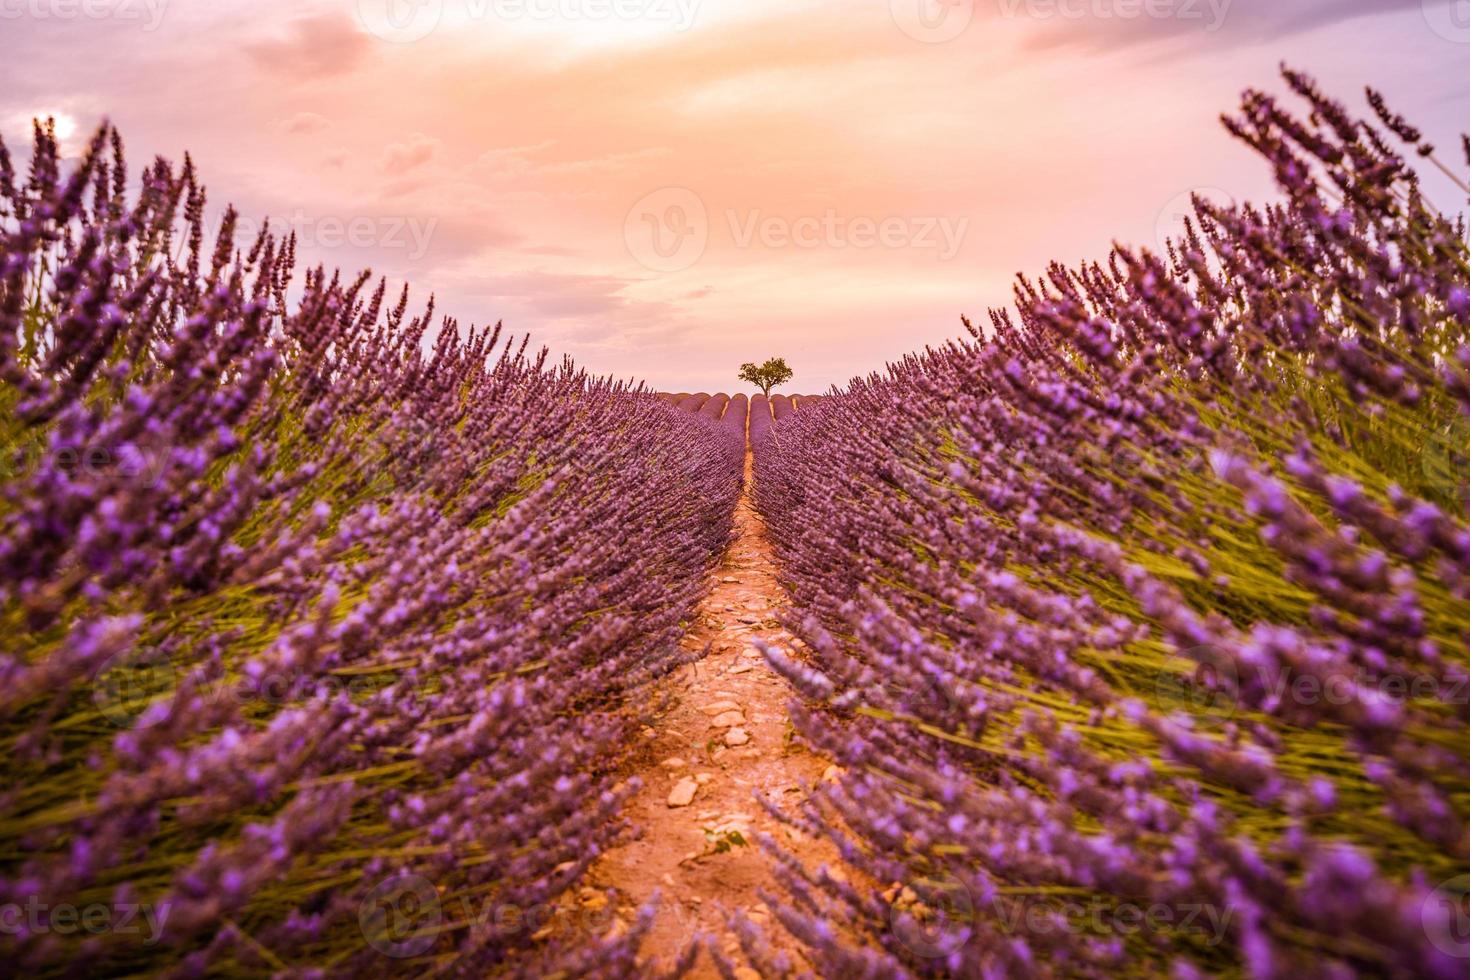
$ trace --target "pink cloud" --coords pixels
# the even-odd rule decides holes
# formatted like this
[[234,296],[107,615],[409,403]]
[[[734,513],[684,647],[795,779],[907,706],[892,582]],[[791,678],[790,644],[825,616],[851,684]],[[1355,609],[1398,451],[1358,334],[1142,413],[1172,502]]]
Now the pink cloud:
[[322,115],[312,112],[299,112],[287,120],[284,127],[286,132],[296,134],[308,134],[318,132],[328,126],[328,120]]
[[400,176],[418,168],[429,162],[442,146],[441,141],[417,132],[406,141],[389,144],[384,151],[380,164],[381,170],[391,175]]
[[251,58],[264,68],[306,78],[333,76],[348,71],[360,65],[372,43],[357,27],[350,17],[340,12],[324,12],[294,19],[281,36],[245,44],[245,49]]

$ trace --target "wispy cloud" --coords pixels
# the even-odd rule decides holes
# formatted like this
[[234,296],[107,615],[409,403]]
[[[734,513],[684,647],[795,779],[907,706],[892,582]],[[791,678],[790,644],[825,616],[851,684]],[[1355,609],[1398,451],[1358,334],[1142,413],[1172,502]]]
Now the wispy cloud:
[[396,176],[400,176],[418,168],[431,161],[442,146],[441,141],[417,132],[405,141],[391,143],[385,148],[380,163],[380,168],[386,173]]
[[1031,29],[1025,45],[1033,50],[1052,50],[1073,47],[1085,50],[1111,50],[1161,42],[1171,42],[1173,55],[1185,57],[1211,47],[1281,43],[1307,32],[1366,17],[1421,10],[1424,4],[1445,4],[1454,0],[1211,0],[987,0],[980,0],[984,10],[997,19]]
[[284,123],[285,132],[296,134],[308,134],[315,133],[327,127],[329,121],[323,116],[314,112],[301,112],[292,116]]
[[351,17],[340,11],[325,11],[300,17],[289,23],[279,36],[253,41],[245,45],[245,50],[258,65],[269,70],[300,78],[311,78],[337,75],[351,70],[362,64],[373,45]]

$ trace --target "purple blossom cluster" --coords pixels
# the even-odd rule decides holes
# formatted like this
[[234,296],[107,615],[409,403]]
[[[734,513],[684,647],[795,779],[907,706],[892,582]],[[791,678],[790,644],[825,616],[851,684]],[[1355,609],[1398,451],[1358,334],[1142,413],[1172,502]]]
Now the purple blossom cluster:
[[629,970],[642,924],[572,941],[553,928],[483,920],[451,910],[550,908],[623,828],[620,808],[636,786],[618,779],[650,700],[647,683],[691,658],[677,643],[730,536],[744,450],[717,421],[676,412],[642,389],[595,377],[482,331],[393,300],[380,280],[296,269],[295,239],[264,232],[237,247],[232,210],[213,243],[204,234],[205,195],[192,166],[149,165],[131,196],[121,138],[104,126],[74,169],[63,165],[53,132],[39,126],[26,175],[0,143],[0,445],[9,464],[0,497],[0,752],[0,954],[17,974],[372,975],[432,972],[539,976]]
[[1271,206],[1216,207],[1203,199],[1166,256],[1119,247],[1105,261],[1018,282],[1015,312],[992,312],[990,331],[903,360],[775,424],[755,445],[757,494],[795,604],[787,623],[806,643],[799,655],[768,648],[767,657],[804,695],[791,709],[800,734],[839,762],[841,778],[818,789],[797,822],[834,842],[849,868],[806,867],[768,840],[787,893],[776,915],[824,976],[984,976],[1249,975],[1254,977],[1470,976],[1470,697],[1470,255],[1463,221],[1446,219],[1426,201],[1411,162],[1420,157],[1453,174],[1418,133],[1369,93],[1377,121],[1359,120],[1300,73],[1283,74],[1306,114],[1255,90],[1225,125],[1272,165],[1283,197]]
[[756,395],[750,401],[749,439],[752,453],[756,453],[764,448],[769,438],[774,420],[770,400],[764,395]]
[[742,461],[744,457],[749,414],[749,400],[745,394],[736,394],[729,400],[721,420],[722,427],[739,443]]

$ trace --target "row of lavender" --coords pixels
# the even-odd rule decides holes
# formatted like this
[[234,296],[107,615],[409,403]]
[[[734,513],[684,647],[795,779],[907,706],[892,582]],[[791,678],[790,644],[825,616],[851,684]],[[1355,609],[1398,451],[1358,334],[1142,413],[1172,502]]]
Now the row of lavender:
[[763,410],[767,418],[782,419],[800,409],[812,407],[821,401],[822,396],[777,394],[768,398],[763,394],[748,400],[744,394],[735,395],[696,393],[659,393],[658,397],[682,411],[704,415],[715,420],[722,420],[733,415],[743,421],[748,411],[758,414]]
[[[1470,314],[1470,255],[1463,227],[1428,208],[1408,159],[1434,151],[1372,95],[1382,126],[1362,123],[1289,71],[1288,86],[1311,105],[1306,119],[1255,91],[1226,125],[1272,164],[1285,202],[1267,209],[1197,206],[1198,216],[1167,258],[1118,249],[1104,266],[1049,269],[1044,282],[1018,285],[1018,318],[997,312],[989,335],[910,358],[781,423],[756,453],[756,495],[779,552],[809,659],[767,654],[805,695],[793,709],[799,731],[846,769],[804,812],[805,830],[830,835],[853,868],[843,875],[784,861],[781,924],[803,941],[823,976],[1044,975],[1466,976],[1470,958],[1462,911],[1470,886]],[[774,976],[787,966],[746,922],[746,947]]]
[[92,973],[377,975],[434,969],[532,975],[630,969],[639,928],[563,924],[549,912],[622,827],[618,811],[632,790],[616,774],[637,732],[646,682],[688,659],[676,643],[730,534],[744,447],[708,420],[677,413],[649,394],[552,364],[486,332],[408,314],[408,297],[385,303],[384,285],[312,271],[296,282],[294,240],[264,235],[236,249],[231,215],[213,244],[203,237],[205,198],[192,170],[155,162],[130,201],[121,140],[104,129],[77,168],[66,174],[53,135],[39,130],[26,178],[0,145],[0,438],[8,468],[0,501],[0,754],[0,956],[25,974]]
[[658,397],[683,412],[694,413],[720,423],[727,432],[737,433],[742,446],[748,436],[752,448],[760,447],[769,436],[774,424],[801,410],[809,410],[821,402],[824,396],[799,395],[795,396],[775,395],[768,398],[763,394],[748,400],[742,393],[734,396],[719,394],[711,396],[706,394],[660,393]]

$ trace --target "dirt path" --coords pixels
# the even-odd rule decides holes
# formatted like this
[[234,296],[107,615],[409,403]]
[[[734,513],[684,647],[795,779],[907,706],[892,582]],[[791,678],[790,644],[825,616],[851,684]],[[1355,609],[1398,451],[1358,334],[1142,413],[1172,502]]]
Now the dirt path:
[[[632,913],[660,893],[654,928],[643,946],[645,957],[666,968],[697,933],[713,934],[732,961],[744,963],[721,911],[742,909],[762,926],[771,920],[756,890],[780,891],[754,835],[765,831],[812,865],[832,858],[827,844],[796,834],[773,819],[753,797],[758,791],[790,811],[822,777],[829,764],[795,741],[785,706],[794,693],[785,680],[769,668],[751,642],[755,638],[789,649],[801,643],[774,622],[775,611],[787,601],[777,579],[764,525],[750,499],[751,461],[747,453],[745,490],[735,512],[737,537],[684,645],[695,650],[712,643],[711,655],[671,676],[662,687],[674,705],[644,732],[651,744],[642,790],[629,809],[629,819],[644,830],[643,836],[607,853],[590,872],[590,888],[616,890],[619,915]],[[703,954],[690,977],[718,977],[708,956]],[[745,966],[741,980],[753,980],[759,974]]]

